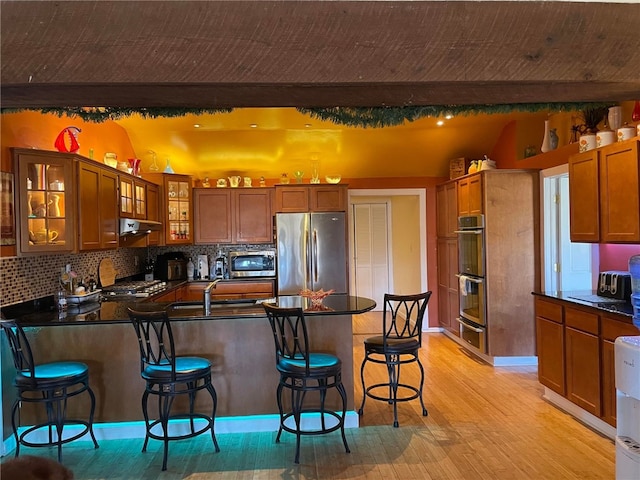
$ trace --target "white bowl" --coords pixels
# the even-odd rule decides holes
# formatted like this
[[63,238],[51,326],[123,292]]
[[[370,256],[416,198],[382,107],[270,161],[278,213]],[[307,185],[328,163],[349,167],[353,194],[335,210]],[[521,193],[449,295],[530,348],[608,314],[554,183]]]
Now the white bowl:
[[326,175],[325,178],[327,182],[328,183],[332,184],[336,184],[340,182],[341,180],[341,175],[339,174],[332,174],[330,175]]

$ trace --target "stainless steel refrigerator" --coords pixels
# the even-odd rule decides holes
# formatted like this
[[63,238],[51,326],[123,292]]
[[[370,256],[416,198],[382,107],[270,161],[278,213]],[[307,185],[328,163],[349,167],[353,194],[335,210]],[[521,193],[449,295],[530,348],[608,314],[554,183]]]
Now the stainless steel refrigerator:
[[277,246],[277,271],[278,295],[296,295],[304,288],[315,290],[326,290],[334,289],[336,293],[348,293],[348,274],[346,250],[346,233],[345,214],[341,212],[329,213],[284,213],[276,214]]

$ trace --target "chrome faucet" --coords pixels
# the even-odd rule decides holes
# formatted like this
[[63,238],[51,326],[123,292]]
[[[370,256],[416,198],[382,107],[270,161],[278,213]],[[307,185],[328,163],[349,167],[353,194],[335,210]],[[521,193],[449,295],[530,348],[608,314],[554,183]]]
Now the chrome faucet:
[[204,314],[208,317],[211,313],[211,300],[210,296],[211,290],[215,288],[217,284],[221,279],[218,278],[208,284],[204,290],[203,294],[204,308]]

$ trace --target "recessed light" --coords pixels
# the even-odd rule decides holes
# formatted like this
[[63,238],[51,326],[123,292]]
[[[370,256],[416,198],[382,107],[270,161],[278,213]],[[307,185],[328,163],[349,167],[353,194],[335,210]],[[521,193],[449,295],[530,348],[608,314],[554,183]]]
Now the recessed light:
[[194,128],[200,128],[201,125],[199,124],[194,124],[194,126],[193,124]]
[[249,127],[253,128],[257,128],[258,126],[257,124],[253,123],[249,125],[251,126]]
[[444,125],[444,121],[442,120],[438,120],[437,123],[438,126],[440,126]]
[[311,128],[312,125],[309,123],[308,123],[304,125],[306,129],[307,128]]
[[445,120],[446,119],[448,120],[453,118],[453,115],[452,114],[448,114],[445,116]]

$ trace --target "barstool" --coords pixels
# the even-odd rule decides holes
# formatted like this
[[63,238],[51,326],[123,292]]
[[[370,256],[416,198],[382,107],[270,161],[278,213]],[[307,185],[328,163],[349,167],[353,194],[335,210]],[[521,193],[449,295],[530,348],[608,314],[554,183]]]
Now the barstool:
[[[214,423],[217,406],[217,395],[211,381],[211,363],[206,358],[190,356],[176,356],[171,324],[165,311],[137,311],[128,307],[128,312],[136,332],[139,344],[141,377],[146,381],[146,388],[141,400],[146,429],[146,434],[142,452],[146,451],[149,438],[163,441],[164,445],[162,471],[167,469],[168,441],[191,438],[210,430],[216,453],[220,451],[214,430]],[[213,405],[211,415],[196,413],[194,409],[196,392],[206,390],[210,394]],[[171,413],[174,398],[181,395],[189,395],[189,413]],[[190,427],[187,433],[169,433],[169,421],[188,418]],[[148,395],[158,395],[158,419],[150,420],[148,412]],[[205,420],[205,425],[195,430],[194,419]],[[160,424],[161,433],[154,433],[154,428]]]
[[[280,424],[276,439],[278,443],[283,430],[296,435],[296,445],[295,464],[299,463],[301,435],[318,435],[340,430],[346,453],[350,453],[344,430],[347,397],[341,378],[341,360],[333,354],[310,352],[305,317],[301,308],[285,308],[263,303],[274,337],[276,352],[276,368],[281,375],[276,395],[280,416]],[[336,388],[342,400],[342,413],[325,409],[326,393],[329,388]],[[311,413],[320,413],[320,428],[302,427],[302,415]],[[319,407],[303,405],[307,392],[318,392],[320,399]],[[282,394],[284,388],[291,390],[291,412],[284,413]],[[327,415],[335,419],[332,425],[327,425]],[[293,417],[294,426],[289,426],[286,421]]]
[[[0,319],[0,324],[6,335],[12,352],[16,373],[13,384],[18,389],[18,396],[12,407],[11,419],[13,432],[16,442],[16,456],[18,458],[21,444],[28,447],[44,447],[57,446],[58,462],[62,460],[62,445],[78,439],[89,433],[96,448],[100,448],[93,432],[93,421],[95,409],[95,396],[89,385],[89,373],[87,364],[75,361],[64,361],[41,364],[35,363],[29,342],[22,327],[10,319]],[[18,433],[18,416],[23,403],[45,404],[47,421],[26,428],[22,433]],[[85,392],[89,393],[91,404],[88,421],[66,418],[68,400]],[[64,426],[82,425],[81,431],[65,438],[63,434]],[[42,441],[32,438],[37,430],[47,428],[47,441]]]
[[[424,405],[422,394],[424,379],[424,369],[419,358],[419,351],[421,347],[422,325],[426,308],[432,292],[428,292],[411,295],[396,295],[388,293],[384,295],[382,335],[367,338],[364,343],[365,354],[361,369],[361,377],[363,392],[363,399],[358,413],[362,416],[365,403],[367,397],[387,402],[393,405],[394,419],[393,426],[398,428],[397,403],[419,398],[423,416],[427,416],[428,412]],[[364,375],[365,366],[368,361],[386,365],[388,372],[388,382],[379,383],[366,387]],[[420,372],[420,381],[418,387],[400,382],[400,365],[417,362]],[[398,398],[398,389],[403,389],[411,391],[408,395]],[[383,388],[388,390],[386,395],[373,393],[372,390]]]

